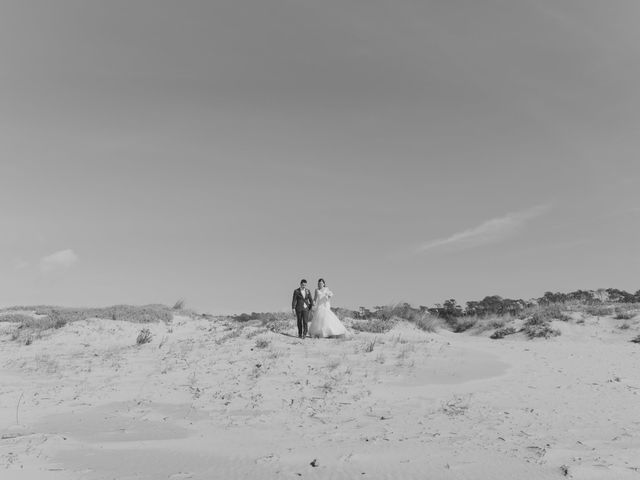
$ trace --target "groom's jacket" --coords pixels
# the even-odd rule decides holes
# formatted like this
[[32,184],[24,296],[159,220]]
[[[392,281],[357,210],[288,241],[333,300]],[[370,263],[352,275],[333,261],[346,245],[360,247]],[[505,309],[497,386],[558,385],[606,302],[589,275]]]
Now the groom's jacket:
[[313,305],[313,301],[311,297],[311,293],[309,289],[305,289],[305,294],[304,298],[299,287],[293,293],[292,304],[292,308],[296,311],[300,311],[305,309],[305,304],[307,311],[311,309]]

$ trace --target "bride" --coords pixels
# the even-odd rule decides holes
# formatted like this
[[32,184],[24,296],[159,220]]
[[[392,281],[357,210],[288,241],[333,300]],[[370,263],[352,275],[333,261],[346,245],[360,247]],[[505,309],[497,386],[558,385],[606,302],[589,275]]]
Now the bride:
[[324,279],[318,279],[318,287],[315,291],[314,298],[314,304],[312,312],[312,320],[309,326],[309,335],[312,337],[337,337],[345,335],[347,331],[336,315],[331,311],[330,304],[330,298],[334,295],[326,286]]

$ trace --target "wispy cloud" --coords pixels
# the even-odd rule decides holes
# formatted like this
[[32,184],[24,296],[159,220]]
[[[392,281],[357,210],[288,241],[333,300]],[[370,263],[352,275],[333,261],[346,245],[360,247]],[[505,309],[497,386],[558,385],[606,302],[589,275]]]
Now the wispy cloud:
[[22,258],[15,258],[13,262],[13,266],[14,270],[18,271],[27,269],[30,265],[27,261]]
[[439,247],[443,247],[447,246],[459,249],[467,249],[487,244],[499,242],[511,236],[521,229],[528,221],[545,213],[550,209],[550,205],[541,205],[522,211],[508,214],[502,217],[495,218],[488,220],[477,226],[454,234],[448,237],[430,241],[420,246],[417,250],[419,254]]
[[70,268],[79,261],[79,258],[75,252],[71,249],[67,249],[56,252],[44,257],[40,261],[40,268],[43,273],[48,273],[57,270]]

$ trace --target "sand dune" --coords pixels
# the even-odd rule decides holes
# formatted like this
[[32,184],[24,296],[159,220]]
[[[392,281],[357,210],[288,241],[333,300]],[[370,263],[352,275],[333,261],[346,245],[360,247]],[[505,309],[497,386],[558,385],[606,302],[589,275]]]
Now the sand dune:
[[0,323],[0,465],[3,479],[132,479],[324,478],[535,479],[555,478],[598,479],[640,478],[640,346],[628,341],[639,332],[637,322],[629,330],[619,330],[611,319],[587,317],[581,325],[573,321],[553,323],[564,334],[548,340],[528,340],[517,335],[493,341],[484,334],[425,333],[402,321],[387,334],[357,333],[344,340],[297,340],[293,323],[289,332],[274,333],[255,323],[239,324],[219,319],[207,320],[176,316],[172,322],[147,325],[153,334],[151,344],[135,345],[141,324],[99,319],[73,322],[26,345],[11,340],[12,324]]

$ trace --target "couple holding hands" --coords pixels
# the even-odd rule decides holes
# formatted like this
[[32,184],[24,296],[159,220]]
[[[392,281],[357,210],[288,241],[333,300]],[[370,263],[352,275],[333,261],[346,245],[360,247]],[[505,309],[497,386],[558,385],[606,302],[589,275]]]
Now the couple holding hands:
[[304,278],[300,283],[300,288],[295,289],[293,293],[292,307],[297,319],[298,334],[299,338],[305,338],[305,336],[326,338],[344,336],[347,332],[345,327],[331,310],[330,305],[330,298],[334,295],[326,286],[324,279],[319,279],[317,288],[312,298],[310,290],[307,289],[307,282]]

